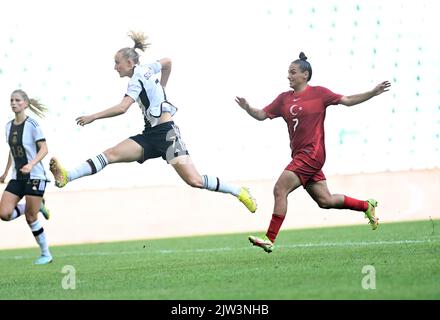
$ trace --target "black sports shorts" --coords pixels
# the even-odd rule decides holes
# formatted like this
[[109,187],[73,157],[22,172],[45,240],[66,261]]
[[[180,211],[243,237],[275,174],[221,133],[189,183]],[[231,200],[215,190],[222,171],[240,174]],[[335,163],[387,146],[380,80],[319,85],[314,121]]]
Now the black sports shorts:
[[43,197],[45,190],[47,182],[46,180],[34,179],[29,179],[27,180],[10,180],[5,190],[16,195],[21,199],[26,195]]
[[189,155],[184,142],[181,138],[179,129],[173,121],[168,121],[151,128],[147,128],[140,134],[129,137],[139,144],[143,149],[143,158],[136,162],[142,163],[146,160],[161,157],[169,163],[176,158],[183,155]]

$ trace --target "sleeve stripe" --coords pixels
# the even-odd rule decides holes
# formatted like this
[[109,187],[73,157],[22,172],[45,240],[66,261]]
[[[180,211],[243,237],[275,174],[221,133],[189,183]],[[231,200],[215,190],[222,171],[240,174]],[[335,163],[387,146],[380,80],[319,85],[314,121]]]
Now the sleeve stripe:
[[30,122],[35,128],[38,127],[39,127],[39,126],[38,122],[37,122],[29,117],[28,116],[27,121]]

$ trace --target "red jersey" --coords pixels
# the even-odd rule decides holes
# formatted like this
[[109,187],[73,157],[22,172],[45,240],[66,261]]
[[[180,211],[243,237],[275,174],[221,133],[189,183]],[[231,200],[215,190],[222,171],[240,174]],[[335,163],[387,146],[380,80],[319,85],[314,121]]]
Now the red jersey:
[[289,133],[292,158],[301,153],[323,165],[325,161],[324,124],[327,106],[339,104],[342,95],[334,93],[326,88],[318,86],[307,86],[304,90],[299,93],[292,91],[283,92],[270,104],[263,109],[270,119],[281,117],[286,121]]

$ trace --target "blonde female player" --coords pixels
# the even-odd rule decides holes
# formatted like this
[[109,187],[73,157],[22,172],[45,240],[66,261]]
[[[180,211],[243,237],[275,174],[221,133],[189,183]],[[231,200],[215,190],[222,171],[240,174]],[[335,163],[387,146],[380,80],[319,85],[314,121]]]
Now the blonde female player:
[[[134,47],[123,48],[116,52],[114,69],[118,72],[119,76],[130,78],[127,90],[121,102],[112,107],[97,113],[76,118],[78,125],[83,126],[91,123],[95,120],[123,115],[135,101],[139,104],[144,118],[145,127],[143,133],[132,136],[100,154],[88,160],[71,170],[66,171],[55,157],[50,160],[50,169],[54,176],[56,186],[63,187],[69,182],[79,178],[99,172],[109,164],[124,162],[135,162],[142,163],[146,160],[161,157],[169,163],[186,183],[192,187],[231,194],[244,204],[249,211],[256,212],[257,204],[247,188],[235,186],[224,182],[217,177],[208,175],[200,175],[192,162],[187,149],[181,137],[178,126],[173,122],[173,116],[178,109],[169,102],[165,93],[165,88],[171,72],[172,62],[168,57],[152,63],[143,65],[139,64],[139,55],[136,49],[143,51],[148,47],[147,38],[143,33],[132,32],[128,34],[134,42]],[[161,73],[160,79],[156,76]]]
[[[40,126],[36,120],[26,115],[25,111],[28,107],[37,115],[42,117],[46,109],[37,99],[29,99],[27,94],[22,90],[14,90],[11,95],[10,105],[16,117],[6,124],[6,140],[10,147],[10,154],[4,174],[0,178],[3,183],[11,165],[13,169],[12,177],[2,195],[0,202],[0,218],[5,221],[10,221],[16,219],[24,213],[28,224],[41,250],[41,255],[34,262],[34,264],[47,264],[52,262],[52,256],[49,250],[45,232],[41,222],[38,218],[38,212],[41,211],[46,218],[49,219],[49,212],[45,207],[43,201],[43,197],[48,179],[41,160],[47,155],[48,151],[46,140]],[[25,204],[18,203],[25,196]]]

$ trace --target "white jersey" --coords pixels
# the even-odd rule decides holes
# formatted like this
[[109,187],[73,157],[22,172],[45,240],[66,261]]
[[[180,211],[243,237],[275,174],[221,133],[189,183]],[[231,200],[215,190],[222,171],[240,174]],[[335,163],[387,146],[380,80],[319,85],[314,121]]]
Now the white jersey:
[[6,124],[6,141],[10,147],[10,153],[12,157],[13,163],[12,179],[16,180],[39,179],[48,181],[43,165],[41,161],[34,165],[29,175],[21,173],[20,169],[36,157],[38,150],[37,142],[41,141],[45,141],[44,135],[37,121],[29,117],[27,117],[24,122],[16,126],[13,119]]
[[176,113],[177,108],[167,101],[165,92],[158,79],[157,74],[161,71],[162,65],[158,62],[148,64],[135,66],[133,75],[129,81],[126,96],[129,96],[138,103],[144,116],[145,126],[147,128],[156,126],[163,112],[170,112],[172,116]]

